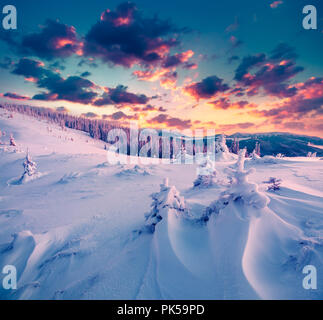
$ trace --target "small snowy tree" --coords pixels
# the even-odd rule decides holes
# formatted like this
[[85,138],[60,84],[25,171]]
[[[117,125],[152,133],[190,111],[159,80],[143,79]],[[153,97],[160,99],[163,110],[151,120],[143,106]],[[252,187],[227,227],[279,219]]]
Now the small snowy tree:
[[239,141],[235,136],[231,149],[232,149],[232,153],[238,154],[240,149],[239,145]]
[[180,158],[182,163],[185,163],[186,159],[186,149],[184,145],[182,143],[180,151]]
[[27,154],[25,159],[23,163],[24,171],[24,172],[20,180],[20,181],[24,182],[22,181],[28,180],[28,179],[36,174],[37,166],[35,162],[34,161],[33,162],[29,153],[29,151],[27,151]]
[[260,143],[258,142],[256,142],[255,150],[256,154],[260,157],[261,153],[260,152]]
[[268,188],[267,189],[268,191],[272,190],[273,191],[280,190],[281,180],[282,179],[278,179],[274,177],[270,177],[269,180],[264,182],[264,183],[268,184]]
[[215,145],[215,152],[218,153],[222,152],[223,153],[229,153],[229,150],[226,144],[226,138],[224,134],[221,134],[217,139]]
[[[257,210],[264,208],[268,204],[269,200],[266,196],[258,192],[258,187],[256,184],[248,182],[248,176],[255,171],[253,168],[246,170],[244,168],[245,159],[245,155],[246,149],[240,149],[237,162],[234,168],[226,168],[229,176],[230,184],[227,190],[222,193],[219,199],[212,203],[209,209],[209,213],[213,212],[218,213],[225,207],[230,203],[238,203],[242,206],[247,207],[251,207]],[[248,216],[243,215],[248,215],[248,211],[243,210],[239,210],[241,218],[248,218]]]
[[163,183],[160,186],[160,192],[154,193],[151,196],[153,200],[152,204],[152,208],[150,212],[146,216],[145,229],[149,232],[153,233],[155,230],[155,226],[167,215],[169,210],[173,210],[179,214],[185,214],[186,208],[184,198],[180,196],[180,194],[177,189],[173,186],[169,187],[168,178],[165,178]]
[[250,157],[253,161],[254,160],[260,159],[260,157],[257,153],[255,148],[251,154],[250,153]]
[[10,134],[10,146],[16,146],[16,143],[14,138],[12,134]]
[[207,157],[203,159],[202,160],[197,169],[198,174],[196,179],[193,183],[194,187],[197,188],[206,188],[212,186],[216,184],[216,179],[217,171],[216,171],[214,162],[212,161]]

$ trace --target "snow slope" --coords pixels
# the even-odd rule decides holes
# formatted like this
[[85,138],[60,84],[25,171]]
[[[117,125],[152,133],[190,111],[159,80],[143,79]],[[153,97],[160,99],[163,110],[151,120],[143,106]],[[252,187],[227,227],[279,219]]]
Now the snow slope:
[[[192,188],[198,172],[196,164],[157,164],[141,165],[109,164],[103,142],[91,139],[87,134],[69,129],[64,130],[51,124],[18,114],[8,119],[8,113],[0,109],[0,130],[7,133],[1,139],[7,145],[0,145],[0,269],[9,264],[16,266],[18,278],[17,290],[5,290],[0,286],[0,299],[323,299],[323,161],[313,158],[295,158],[246,160],[244,167],[247,171],[252,168],[248,175],[249,184],[255,184],[257,194],[268,199],[268,203],[256,208],[249,200],[232,199],[216,213],[209,214],[213,203],[220,203],[222,195],[231,192],[227,177],[228,167],[235,168],[236,156],[218,159],[215,163],[218,184],[207,188]],[[145,230],[145,217],[152,209],[151,193],[167,193],[167,202],[156,209],[162,218],[155,226],[155,233]],[[37,178],[20,185],[9,183],[22,175],[27,148],[41,173]],[[317,266],[318,290],[305,290],[302,285],[304,265]],[[269,177],[282,178],[282,188],[277,191],[266,191]],[[18,147],[8,146],[10,132],[14,135]],[[169,178],[168,187],[160,188],[165,177]]]

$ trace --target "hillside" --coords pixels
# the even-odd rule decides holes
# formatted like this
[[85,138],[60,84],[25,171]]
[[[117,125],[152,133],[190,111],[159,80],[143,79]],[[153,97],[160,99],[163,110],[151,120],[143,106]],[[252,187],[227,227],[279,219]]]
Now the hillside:
[[[319,283],[317,290],[305,290],[302,285],[304,265],[315,265],[318,281],[322,280],[323,242],[323,161],[318,158],[294,157],[277,158],[273,157],[246,159],[240,154],[239,159],[224,149],[213,163],[200,156],[199,164],[179,164],[176,158],[172,164],[160,164],[157,158],[146,164],[123,164],[122,159],[114,165],[109,162],[111,151],[105,151],[103,141],[93,139],[86,133],[57,126],[51,123],[15,113],[10,117],[7,111],[0,109],[0,130],[7,132],[1,139],[4,144],[0,145],[0,268],[7,264],[16,265],[18,278],[17,290],[10,291],[0,288],[0,299],[323,299],[323,285]],[[27,149],[33,162],[37,164],[36,175],[21,181]],[[270,176],[282,179],[279,190],[273,191],[268,190]],[[16,146],[9,146],[9,133],[15,138]],[[284,144],[288,145],[293,137],[286,136]],[[269,136],[272,142],[281,136]],[[194,186],[194,181],[204,182]],[[297,138],[301,146],[302,138]]]

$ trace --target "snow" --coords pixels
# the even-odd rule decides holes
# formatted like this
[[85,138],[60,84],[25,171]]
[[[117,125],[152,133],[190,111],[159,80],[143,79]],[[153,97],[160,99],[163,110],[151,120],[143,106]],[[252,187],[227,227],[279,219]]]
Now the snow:
[[[0,108],[0,130],[7,133],[0,138],[4,144],[0,146],[0,269],[9,264],[16,266],[18,278],[17,289],[12,291],[0,288],[0,299],[323,299],[323,162],[314,157],[283,158],[265,157],[245,159],[240,150],[239,159],[225,148],[222,135],[216,145],[217,151],[215,159],[195,163],[189,159],[188,164],[180,164],[179,158],[167,165],[158,159],[137,162],[122,155],[114,165],[109,160],[112,151],[104,151],[104,142],[92,139],[85,133],[59,127],[49,123],[15,113],[11,119],[6,112]],[[302,287],[303,269],[307,265],[317,266],[318,290],[306,290]],[[27,149],[37,169],[32,179],[22,184],[12,183],[23,175]],[[217,183],[209,188],[192,188],[197,176],[216,172]],[[282,180],[279,190],[268,191],[267,181],[272,177]],[[10,132],[15,140],[17,146],[10,146]],[[200,160],[206,159],[199,155]]]

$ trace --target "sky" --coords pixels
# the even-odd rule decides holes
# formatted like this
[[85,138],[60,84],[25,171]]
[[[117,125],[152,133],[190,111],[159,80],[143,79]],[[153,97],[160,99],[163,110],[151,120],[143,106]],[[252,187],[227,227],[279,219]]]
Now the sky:
[[[163,128],[180,130],[213,129],[218,133],[231,134],[237,132],[286,132],[319,136],[323,138],[323,3],[319,0],[214,0],[210,1],[172,0],[154,1],[138,0],[133,2],[93,0],[89,1],[67,0],[48,1],[40,0],[14,0],[9,2],[17,8],[17,30],[6,30],[0,27],[0,102],[31,105],[47,107],[93,118],[117,121],[123,125],[136,120],[141,127]],[[303,7],[310,4],[317,8],[317,30],[307,30],[303,28]],[[0,0],[0,9],[9,4],[7,0]]]

